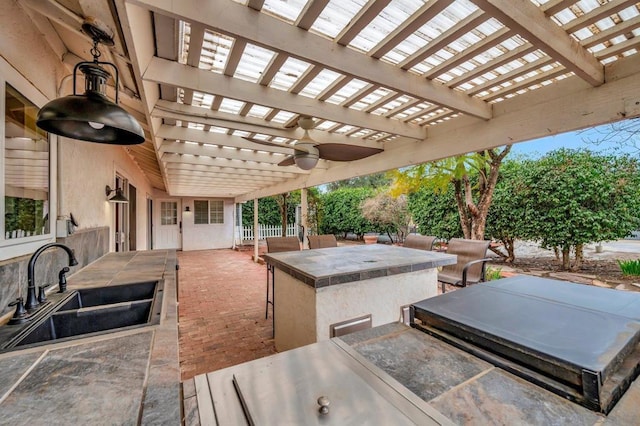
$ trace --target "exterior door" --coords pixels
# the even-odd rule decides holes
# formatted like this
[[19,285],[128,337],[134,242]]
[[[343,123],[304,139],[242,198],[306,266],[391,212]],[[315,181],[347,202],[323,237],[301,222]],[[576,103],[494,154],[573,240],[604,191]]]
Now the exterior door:
[[148,194],[147,203],[147,249],[151,251],[154,247],[154,238],[153,234],[154,226],[153,227],[155,219],[153,213],[153,201]]
[[[124,252],[129,251],[129,222],[130,218],[129,213],[129,206],[125,203],[115,203],[115,252]],[[116,175],[116,183],[115,188],[122,189],[123,195],[129,199],[129,188],[128,181],[120,175]]]
[[129,245],[128,249],[131,251],[137,250],[137,208],[136,204],[137,194],[136,188],[130,184],[128,186],[129,192],[128,194],[129,198],[128,209],[129,217],[129,234],[128,239]]
[[156,221],[157,237],[154,246],[155,249],[181,249],[181,225],[180,202],[176,200],[158,200],[155,211],[157,212]]

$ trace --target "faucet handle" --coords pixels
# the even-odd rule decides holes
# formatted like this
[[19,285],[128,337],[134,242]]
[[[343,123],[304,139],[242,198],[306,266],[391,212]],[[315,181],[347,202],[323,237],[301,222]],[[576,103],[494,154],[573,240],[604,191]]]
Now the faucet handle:
[[9,303],[8,306],[17,306],[16,311],[22,311],[26,312],[26,311],[23,304],[24,300],[22,297],[18,297],[15,301]]
[[59,289],[58,293],[62,293],[65,292],[67,287],[67,283],[65,274],[69,272],[70,271],[69,267],[64,267],[60,270],[59,275]]
[[45,289],[51,285],[52,284],[45,284],[38,287],[39,291],[38,297],[38,301],[40,304],[44,304],[46,301],[46,296]]
[[8,306],[16,306],[15,312],[13,316],[9,322],[9,324],[19,324],[24,322],[28,320],[29,315],[23,304],[24,300],[22,297],[18,297],[15,301],[11,302]]

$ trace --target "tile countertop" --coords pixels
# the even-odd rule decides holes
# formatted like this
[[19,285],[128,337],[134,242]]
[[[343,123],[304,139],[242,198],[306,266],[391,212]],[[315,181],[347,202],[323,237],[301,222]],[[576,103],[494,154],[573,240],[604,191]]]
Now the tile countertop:
[[339,338],[375,365],[379,367],[456,424],[493,425],[589,425],[597,426],[638,424],[640,416],[640,380],[636,379],[611,412],[606,417],[524,380],[427,334],[399,323],[393,323],[343,336]]
[[0,354],[0,409],[3,423],[36,425],[67,424],[180,424],[181,418],[180,373],[178,356],[176,254],[174,250],[156,250],[143,252],[109,253],[70,277],[68,281],[68,290],[121,284],[149,280],[164,280],[164,291],[160,324],[70,341]]
[[[400,323],[391,323],[335,338],[348,346],[369,362],[399,383],[398,393],[405,394],[406,388],[453,424],[478,425],[573,425],[608,426],[637,425],[640,417],[640,379],[636,379],[614,408],[606,417],[542,388],[423,332]],[[322,344],[327,345],[324,341],[199,376],[184,382],[185,426],[197,426],[208,424],[214,413],[227,415],[244,412],[231,384],[234,373],[253,371],[251,377],[270,374],[270,385],[276,393],[282,391],[281,376],[285,375],[287,366],[278,365],[280,357],[289,356],[293,366],[304,365],[305,352]],[[216,403],[226,403],[234,398],[235,403],[217,408]],[[338,394],[331,406],[336,406],[343,400]],[[298,410],[298,406],[284,405],[283,410]],[[377,378],[392,383],[378,373]],[[226,386],[218,386],[223,378]],[[305,386],[301,380],[296,386]],[[228,424],[241,424],[241,421],[232,422]],[[269,370],[274,366],[280,367],[273,371]],[[257,395],[252,389],[251,398]],[[208,391],[213,382],[216,386]]]
[[358,245],[319,249],[274,253],[264,255],[266,262],[312,287],[317,288],[380,277],[423,270],[456,263],[456,256],[441,253],[380,244]]

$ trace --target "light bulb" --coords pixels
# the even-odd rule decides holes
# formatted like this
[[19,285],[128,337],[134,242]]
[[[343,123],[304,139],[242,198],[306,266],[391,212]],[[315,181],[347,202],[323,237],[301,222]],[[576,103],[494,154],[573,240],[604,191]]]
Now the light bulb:
[[103,128],[104,128],[105,124],[96,122],[88,121],[88,124],[94,129],[99,130]]

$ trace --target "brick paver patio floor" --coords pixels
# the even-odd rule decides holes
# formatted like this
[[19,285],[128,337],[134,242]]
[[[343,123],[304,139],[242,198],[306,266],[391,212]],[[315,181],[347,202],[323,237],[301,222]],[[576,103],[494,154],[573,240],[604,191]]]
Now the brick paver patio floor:
[[181,376],[183,381],[198,375],[270,355],[275,353],[274,343],[272,337],[271,309],[269,313],[269,319],[265,320],[266,265],[252,262],[250,253],[225,249],[182,252],[178,253],[179,266],[179,339]]

